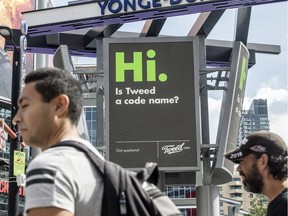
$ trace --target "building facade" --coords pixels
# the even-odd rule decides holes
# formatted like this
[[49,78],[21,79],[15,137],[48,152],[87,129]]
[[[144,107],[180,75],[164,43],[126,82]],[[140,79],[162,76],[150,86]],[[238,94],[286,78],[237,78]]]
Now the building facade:
[[243,110],[242,113],[240,121],[240,127],[239,132],[238,141],[237,145],[239,146],[248,135],[254,132],[259,131],[268,131],[270,130],[270,126],[268,116],[268,112],[267,99],[254,99],[251,104],[249,110]]

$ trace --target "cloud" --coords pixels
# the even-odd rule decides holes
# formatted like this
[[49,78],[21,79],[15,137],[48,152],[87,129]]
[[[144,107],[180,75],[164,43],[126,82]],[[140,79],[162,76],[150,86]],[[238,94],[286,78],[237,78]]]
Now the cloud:
[[286,89],[274,89],[270,87],[265,87],[267,88],[262,88],[257,92],[255,97],[252,99],[258,99],[260,98],[267,99],[268,111],[268,116],[270,123],[270,131],[274,132],[278,134],[285,140],[286,144],[288,144],[287,124],[288,120],[288,90]]
[[[243,109],[249,109],[251,104],[254,99],[267,99],[268,112],[268,116],[270,124],[270,131],[274,132],[278,134],[285,140],[286,144],[288,144],[287,122],[288,122],[288,89],[277,89],[270,87],[265,87],[260,89],[256,92],[255,96],[249,97],[244,98]],[[220,111],[221,107],[222,99],[216,99],[209,97],[208,101],[209,105],[209,113],[210,135],[210,142],[215,144],[218,127]],[[271,80],[271,84],[275,81]]]
[[[269,115],[270,125],[270,131],[273,132],[274,132],[280,135],[286,143],[287,145],[288,143],[287,126],[288,117],[288,113],[282,114],[281,115],[272,113],[272,114]],[[287,106],[286,107],[287,109]]]
[[[268,81],[261,83],[260,87],[263,88],[263,91],[267,91],[268,90],[264,88],[269,88],[269,87],[277,89],[275,88],[279,88],[280,83],[283,81],[283,77],[282,77],[278,75],[271,77]],[[258,93],[261,94],[261,93],[262,92]],[[260,90],[262,90],[261,88]]]

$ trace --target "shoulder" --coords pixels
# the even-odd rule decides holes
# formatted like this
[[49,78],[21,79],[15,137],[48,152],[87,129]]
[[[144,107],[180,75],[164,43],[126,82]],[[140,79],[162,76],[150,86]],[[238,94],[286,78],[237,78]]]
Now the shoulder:
[[[28,172],[32,169],[44,167],[49,167],[53,169],[70,168],[74,165],[80,164],[89,161],[89,160],[85,155],[84,153],[72,147],[59,146],[54,148],[49,148],[38,155],[32,160],[28,167]],[[85,140],[81,139],[74,139],[80,142],[84,145],[86,146],[95,154],[100,158],[104,159],[103,157],[92,144]]]
[[[73,182],[77,181],[74,176],[70,174],[73,169],[73,163],[71,163],[75,154],[77,155],[78,153],[72,149],[62,149],[61,151],[54,149],[49,149],[42,152],[33,159],[28,166],[26,174],[26,192],[30,191],[31,185],[35,191],[35,187],[39,188],[46,188],[47,186],[51,187],[55,186],[56,182],[60,182],[65,183],[69,185],[73,184]],[[78,158],[83,159],[83,156],[79,156]]]
[[[34,178],[30,177],[34,176],[38,178],[44,175],[45,177],[49,176],[56,179],[61,179],[69,184],[76,185],[83,180],[83,176],[95,178],[98,180],[101,179],[101,175],[97,169],[95,169],[94,165],[84,153],[72,147],[64,146],[58,146],[60,147],[50,148],[42,152],[34,158],[28,166],[27,171],[27,183]],[[100,153],[96,149],[93,145],[86,141],[80,140],[83,145],[88,145],[86,146],[99,157],[104,159]]]
[[287,187],[278,197],[269,204],[268,209],[268,214],[266,215],[274,215],[272,216],[281,215],[287,215],[287,210],[288,196],[288,192]]
[[288,188],[287,188],[283,190],[281,194],[277,197],[275,201],[279,203],[287,204],[286,205],[287,207],[288,195]]
[[[26,191],[25,210],[41,207],[54,207],[67,210],[68,211],[74,213],[75,209],[75,205],[86,206],[85,200],[79,199],[82,197],[93,197],[94,191],[103,191],[102,186],[102,177],[98,171],[84,154],[76,149],[69,147],[59,147],[55,148],[50,148],[42,152],[34,158],[28,166],[27,170]],[[96,203],[96,198],[91,200]],[[85,207],[81,208],[79,209],[85,209]],[[97,153],[96,148],[95,151]]]
[[73,155],[70,154],[73,154],[73,149],[64,149],[66,148],[59,150],[53,149],[48,149],[43,152],[42,152],[33,159],[28,166],[27,170],[27,174],[28,173],[32,170],[44,168],[48,168],[53,170],[57,170],[69,162],[69,158]]

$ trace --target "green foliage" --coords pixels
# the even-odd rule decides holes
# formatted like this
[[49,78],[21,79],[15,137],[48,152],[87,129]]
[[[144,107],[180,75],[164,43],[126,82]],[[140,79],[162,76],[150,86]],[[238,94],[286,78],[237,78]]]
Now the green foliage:
[[261,194],[256,194],[256,195],[251,201],[251,206],[249,210],[250,214],[247,215],[249,216],[266,216],[267,209],[268,205],[268,198]]

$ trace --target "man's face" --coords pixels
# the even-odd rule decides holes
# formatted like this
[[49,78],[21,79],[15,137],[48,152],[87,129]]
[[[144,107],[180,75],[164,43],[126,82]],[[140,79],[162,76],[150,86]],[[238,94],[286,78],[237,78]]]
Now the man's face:
[[257,159],[254,154],[250,154],[242,159],[240,162],[239,167],[238,165],[237,170],[242,178],[242,180],[245,190],[249,192],[256,193],[261,193],[263,188],[264,183],[263,182],[262,177],[257,166]]
[[43,102],[42,97],[35,89],[35,82],[26,84],[21,94],[18,101],[18,111],[13,120],[17,123],[20,132],[22,136],[23,140],[26,144],[31,146],[43,148],[45,145],[45,141],[49,140],[49,136],[50,137],[54,127],[53,117],[53,106],[51,102],[47,103]]

